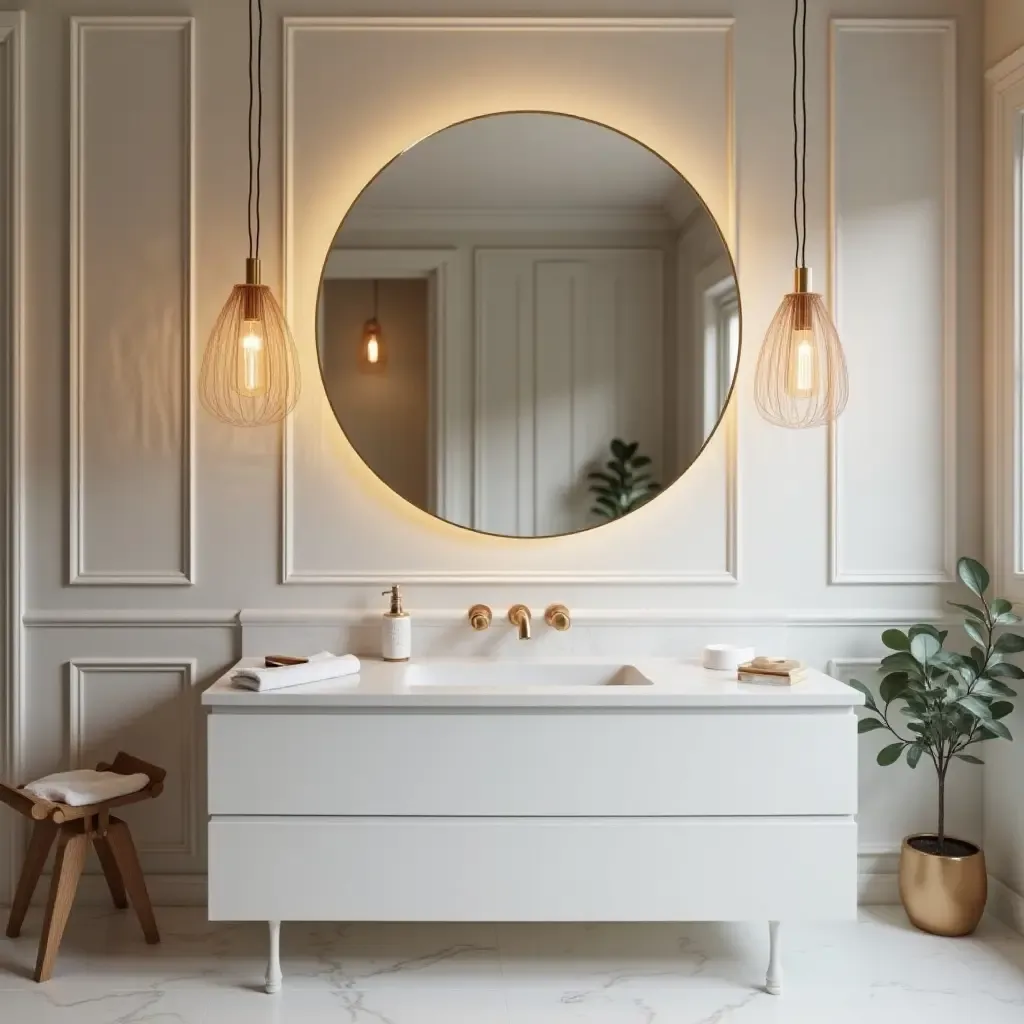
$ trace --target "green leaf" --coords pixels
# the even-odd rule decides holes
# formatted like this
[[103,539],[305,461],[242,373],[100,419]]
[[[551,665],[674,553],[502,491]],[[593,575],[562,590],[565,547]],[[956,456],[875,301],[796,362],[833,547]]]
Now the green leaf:
[[632,461],[634,468],[641,468],[651,464],[651,458],[645,455],[637,455]]
[[1000,721],[992,719],[981,722],[981,728],[995,736],[1008,740],[1012,740],[1012,735],[1007,727]]
[[905,672],[894,672],[885,676],[880,685],[880,695],[883,701],[887,704],[902,695],[907,688],[909,681]]
[[975,685],[972,692],[979,695],[990,696],[996,696],[1017,697],[1017,692],[1005,684],[997,680],[990,679],[986,677],[982,677]]
[[978,697],[970,695],[960,698],[957,704],[962,707],[973,715],[983,723],[991,718],[991,714],[989,706],[982,700]]
[[920,742],[915,742],[908,747],[907,752],[907,764],[913,769],[917,767],[924,749]]
[[995,617],[996,624],[1001,625],[1012,625],[1019,624],[1022,620],[1020,616],[1012,612],[1006,612]]
[[941,645],[937,638],[930,633],[922,632],[914,636],[910,643],[911,655],[919,662],[927,662],[941,649]]
[[948,604],[961,610],[967,613],[972,617],[980,621],[985,621],[986,617],[983,611],[973,606],[952,601],[947,601]]
[[879,765],[886,766],[893,764],[899,759],[906,744],[901,742],[883,747],[876,756],[876,760]]
[[954,755],[959,759],[968,763],[978,765],[984,765],[985,762],[975,756],[967,754],[958,754]]
[[991,704],[989,709],[993,720],[999,720],[1004,718],[1013,712],[1014,706],[1010,701],[996,701]]
[[934,625],[929,624],[919,623],[911,627],[908,632],[909,639],[912,641],[917,635],[924,634],[931,635],[941,643],[945,635],[938,630]]
[[983,646],[986,642],[982,632],[984,628],[983,624],[970,619],[964,621],[964,630],[975,643]]
[[977,560],[961,556],[957,564],[957,571],[960,579],[976,596],[982,596],[990,583],[989,573]]
[[914,657],[909,652],[896,652],[883,658],[880,663],[880,667],[888,671],[901,671],[912,674],[917,675],[921,673],[922,667]]
[[848,681],[848,685],[863,694],[865,698],[866,705],[869,709],[877,711],[877,705],[871,692],[867,686],[859,680],[852,679]]
[[999,676],[1016,679],[1024,679],[1024,670],[1012,663],[1008,662],[1002,662],[989,667],[987,674],[991,676]]
[[1013,608],[1012,603],[1003,598],[994,598],[990,604],[990,611],[995,616],[1011,613]]
[[910,648],[910,641],[907,635],[903,631],[893,628],[884,631],[881,636],[882,643],[888,648],[895,651],[909,652]]
[[879,719],[867,717],[858,719],[858,733],[865,733],[876,730],[885,728],[884,724]]
[[1024,637],[1017,634],[1008,632],[1001,635],[996,639],[994,646],[994,650],[1000,653],[1007,654],[1014,654],[1024,651]]

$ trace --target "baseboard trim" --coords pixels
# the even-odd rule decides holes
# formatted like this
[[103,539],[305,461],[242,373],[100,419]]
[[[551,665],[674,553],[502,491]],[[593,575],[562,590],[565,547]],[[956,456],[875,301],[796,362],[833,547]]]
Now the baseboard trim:
[[[860,905],[886,905],[899,903],[897,870],[898,854],[868,852],[858,854],[858,901]],[[207,903],[207,876],[203,874],[148,874],[145,879],[154,906],[181,907],[205,907]],[[1018,930],[1024,931],[1024,899],[993,879],[990,883],[990,904],[994,912]],[[87,874],[81,880],[76,900],[85,906],[108,905],[111,899],[102,874]],[[43,875],[33,898],[33,905],[41,906],[45,901],[49,886],[49,875]],[[996,910],[997,903],[1002,907],[1015,907],[1016,923]],[[997,886],[1006,894],[997,896]]]
[[1024,935],[1024,897],[1003,882],[989,875],[988,882],[989,889],[988,908],[993,915],[1019,933]]
[[[146,874],[146,882],[152,903],[156,906],[177,907],[205,907],[207,903],[207,876],[203,874]],[[75,902],[85,906],[110,905],[111,897],[102,874],[88,874],[81,878]],[[32,901],[33,906],[40,906],[45,903],[49,889],[50,877],[47,873],[40,880]]]

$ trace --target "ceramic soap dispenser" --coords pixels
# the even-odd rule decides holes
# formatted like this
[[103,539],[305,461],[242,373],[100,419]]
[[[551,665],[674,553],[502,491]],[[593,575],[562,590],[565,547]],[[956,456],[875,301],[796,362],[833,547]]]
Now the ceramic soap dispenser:
[[381,639],[382,656],[385,661],[408,661],[411,655],[411,617],[403,610],[400,586],[396,584],[387,591],[382,592],[384,596],[390,595],[390,609],[383,617]]

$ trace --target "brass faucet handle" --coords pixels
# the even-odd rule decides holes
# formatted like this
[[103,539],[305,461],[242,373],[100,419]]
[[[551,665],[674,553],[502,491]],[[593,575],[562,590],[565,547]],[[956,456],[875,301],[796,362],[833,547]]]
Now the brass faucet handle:
[[490,607],[482,604],[476,604],[470,608],[468,614],[470,625],[474,631],[481,631],[485,630],[490,626],[492,619],[492,611]]
[[545,622],[552,628],[558,631],[566,631],[570,629],[571,623],[571,617],[568,608],[562,604],[552,604],[545,610]]
[[509,609],[508,616],[509,621],[514,625],[518,627],[519,639],[523,640],[531,638],[531,613],[528,607],[522,604],[516,604]]

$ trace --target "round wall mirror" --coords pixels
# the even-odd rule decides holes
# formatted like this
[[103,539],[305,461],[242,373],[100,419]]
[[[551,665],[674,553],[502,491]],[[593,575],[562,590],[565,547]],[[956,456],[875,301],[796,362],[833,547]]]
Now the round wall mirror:
[[742,331],[736,272],[720,229],[694,188],[655,152],[616,130],[576,117],[540,111],[482,116],[441,130],[396,157],[365,187],[343,220],[324,263],[317,310],[318,353],[326,392],[346,437],[375,474],[394,491],[423,510],[462,527],[510,537],[551,536],[585,530],[628,514],[655,498],[687,470],[716,430],[733,387]]

